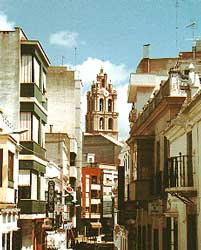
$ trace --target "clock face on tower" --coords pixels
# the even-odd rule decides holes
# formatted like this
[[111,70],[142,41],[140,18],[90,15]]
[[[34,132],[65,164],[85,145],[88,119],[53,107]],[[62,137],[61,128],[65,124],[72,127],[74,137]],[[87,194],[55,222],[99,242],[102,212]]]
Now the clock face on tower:
[[103,95],[106,97],[108,97],[109,93],[105,88],[103,91]]

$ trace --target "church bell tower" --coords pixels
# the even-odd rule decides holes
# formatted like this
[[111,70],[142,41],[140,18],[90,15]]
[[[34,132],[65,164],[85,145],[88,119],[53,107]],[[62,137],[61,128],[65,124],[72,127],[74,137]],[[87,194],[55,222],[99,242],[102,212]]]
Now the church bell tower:
[[93,82],[91,86],[91,90],[87,92],[87,102],[86,127],[86,132],[89,133],[95,133],[93,134],[101,133],[105,135],[108,135],[118,140],[118,113],[116,112],[117,100],[117,91],[113,89],[112,83],[110,81],[108,84],[107,74],[103,72],[103,70],[101,67],[99,74],[97,74],[96,82]]

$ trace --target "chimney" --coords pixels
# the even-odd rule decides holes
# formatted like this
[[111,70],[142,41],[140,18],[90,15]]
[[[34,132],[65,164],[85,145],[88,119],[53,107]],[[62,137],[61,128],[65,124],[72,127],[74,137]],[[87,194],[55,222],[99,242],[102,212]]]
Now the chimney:
[[149,58],[149,48],[150,44],[147,44],[143,45],[143,58]]
[[50,133],[54,132],[53,131],[53,125],[50,125]]

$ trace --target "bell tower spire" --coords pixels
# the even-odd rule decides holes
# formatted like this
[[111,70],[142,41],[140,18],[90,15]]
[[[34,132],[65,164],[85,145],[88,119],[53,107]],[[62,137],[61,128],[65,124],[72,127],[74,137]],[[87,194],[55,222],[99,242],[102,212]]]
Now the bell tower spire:
[[87,104],[86,125],[86,133],[101,133],[112,137],[118,140],[118,114],[116,110],[117,96],[117,91],[113,89],[111,81],[108,82],[108,77],[106,72],[105,74],[102,66],[99,72],[96,77],[96,82],[93,82],[91,86],[91,90],[87,92]]

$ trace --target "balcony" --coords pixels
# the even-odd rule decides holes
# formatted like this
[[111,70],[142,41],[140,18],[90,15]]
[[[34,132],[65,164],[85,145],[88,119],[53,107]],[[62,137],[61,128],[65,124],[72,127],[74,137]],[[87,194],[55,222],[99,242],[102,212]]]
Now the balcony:
[[18,208],[20,208],[20,213],[23,214],[44,214],[46,211],[46,201],[31,200],[27,199],[23,199],[19,200],[18,204]]
[[175,157],[171,157],[168,161],[167,178],[167,187],[165,191],[168,192],[177,192],[189,194],[191,195],[196,192],[196,189],[194,185],[193,178],[192,156],[184,155],[180,154],[180,155]]
[[151,183],[149,179],[146,179],[142,180],[136,180],[132,182],[131,182],[130,186],[131,194],[131,200],[149,200],[151,197],[151,191],[150,186],[151,188]]
[[34,152],[37,156],[40,155],[40,159],[41,158],[45,160],[46,150],[40,146],[40,145],[33,141],[20,141],[20,143],[22,146],[23,147],[20,153],[23,154],[34,154]]
[[34,83],[21,83],[20,88],[21,86],[20,92],[20,96],[23,97],[36,97],[36,98],[41,105],[46,109],[47,109],[47,100],[46,98],[42,93],[38,86]]

